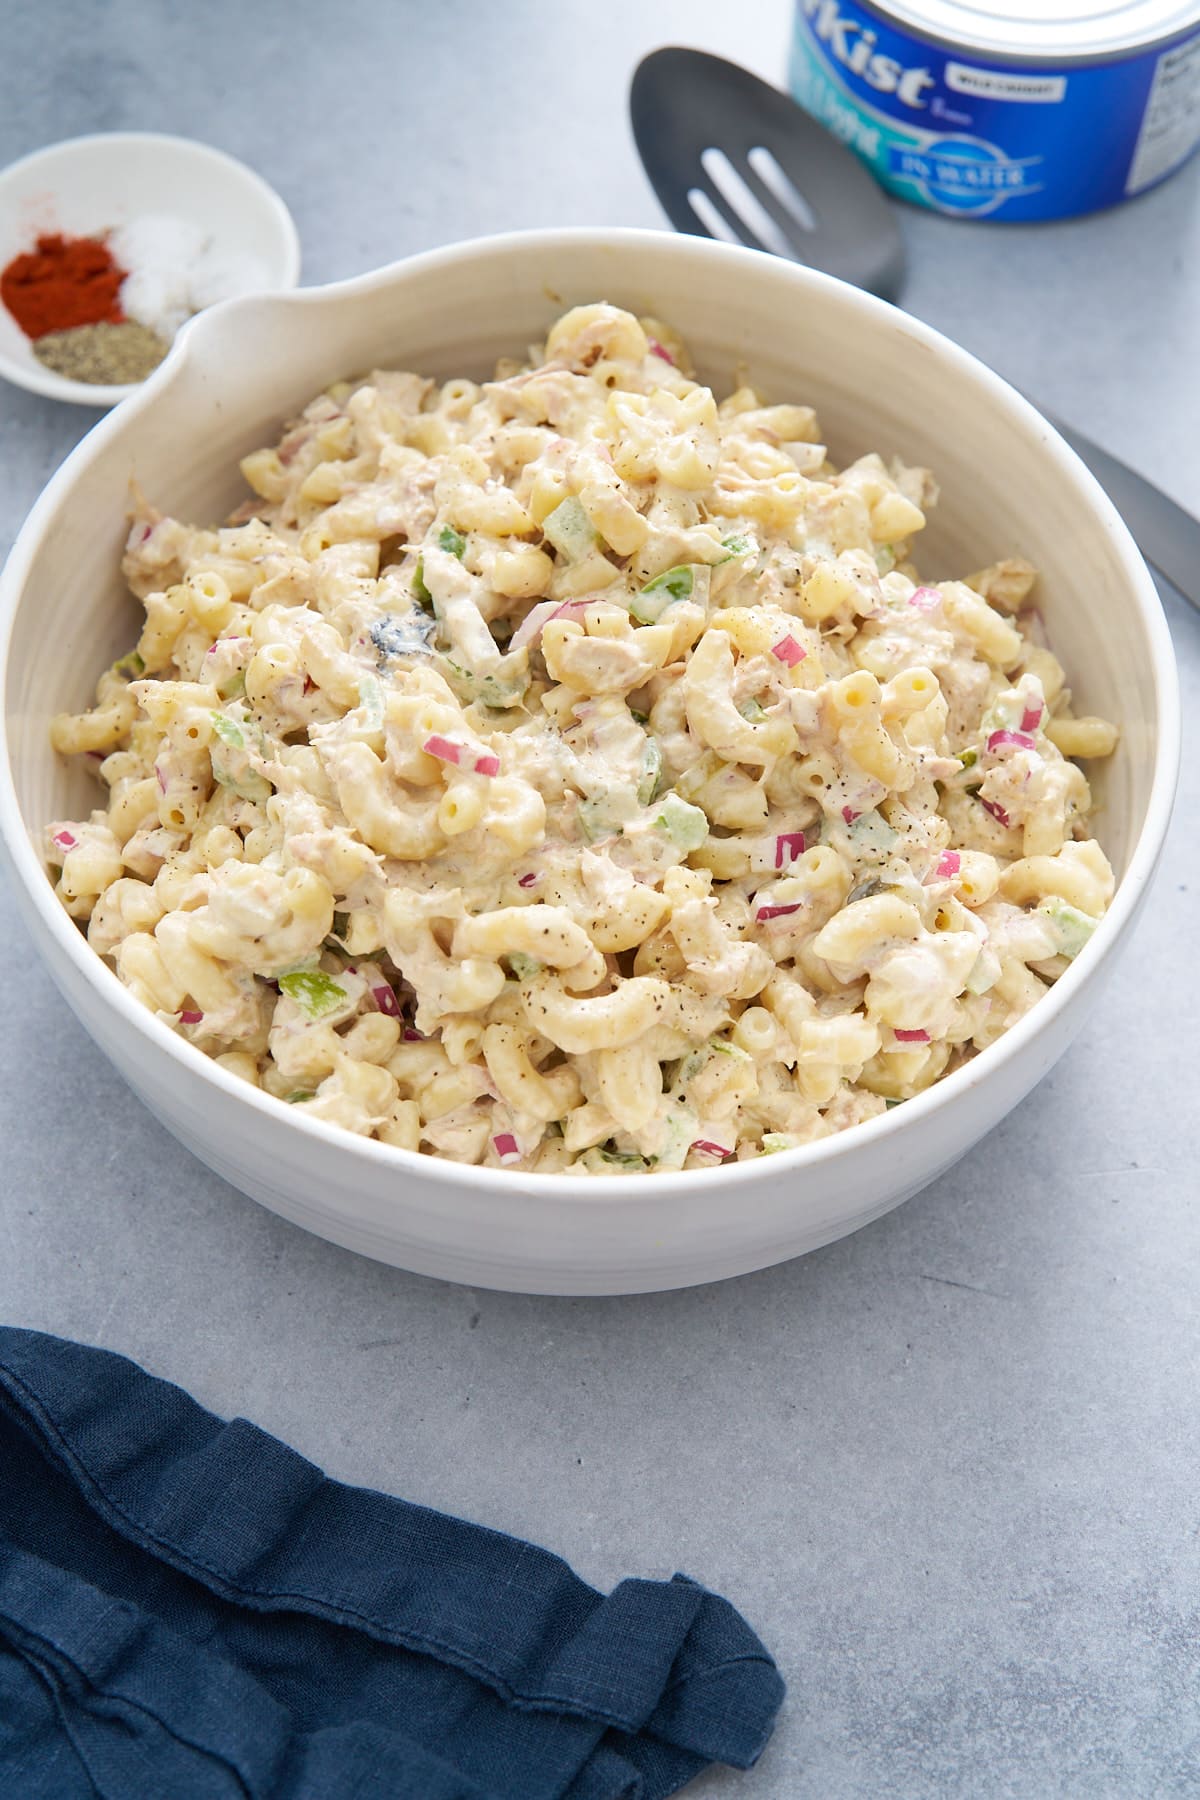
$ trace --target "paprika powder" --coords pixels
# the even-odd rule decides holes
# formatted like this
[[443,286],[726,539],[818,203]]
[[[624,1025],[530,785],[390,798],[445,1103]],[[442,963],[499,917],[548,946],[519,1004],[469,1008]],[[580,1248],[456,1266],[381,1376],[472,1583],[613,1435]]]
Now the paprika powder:
[[100,323],[121,324],[125,317],[119,302],[119,291],[127,273],[116,263],[103,241],[92,238],[73,238],[58,234],[40,235],[34,249],[15,256],[0,274],[0,299],[27,336],[35,340],[49,333]]

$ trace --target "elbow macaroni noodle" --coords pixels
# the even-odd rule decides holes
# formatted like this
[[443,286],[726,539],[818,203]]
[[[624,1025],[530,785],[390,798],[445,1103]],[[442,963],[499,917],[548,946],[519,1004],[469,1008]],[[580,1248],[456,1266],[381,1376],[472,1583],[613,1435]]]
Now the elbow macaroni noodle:
[[670,1170],[756,1156],[831,1134],[912,1096],[1004,1033],[1076,956],[1111,899],[1114,877],[1088,826],[1091,793],[1074,757],[1108,756],[1118,734],[1105,720],[1073,716],[1064,676],[1029,605],[1035,571],[1013,557],[960,581],[922,582],[910,551],[936,493],[930,474],[869,453],[841,472],[829,462],[810,408],[767,403],[745,386],[722,403],[690,376],[685,347],[666,326],[599,303],[568,311],[527,365],[506,361],[483,386],[385,370],[333,386],[241,470],[255,494],[223,528],[194,528],[137,504],[123,569],[147,616],[137,648],[100,677],[93,709],[52,721],[56,749],[95,758],[107,800],[86,819],[50,825],[46,852],[61,901],[135,996],[229,1071],[324,1120],[411,1151],[528,1170]]

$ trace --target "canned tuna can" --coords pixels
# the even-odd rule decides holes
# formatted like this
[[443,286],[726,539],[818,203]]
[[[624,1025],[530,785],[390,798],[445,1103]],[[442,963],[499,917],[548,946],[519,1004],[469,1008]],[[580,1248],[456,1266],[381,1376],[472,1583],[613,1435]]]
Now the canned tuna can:
[[1200,0],[1007,0],[843,0],[798,0],[790,72],[791,89],[801,105],[860,154],[887,190],[898,197],[954,216],[1024,221],[1059,219],[1114,205],[1156,185],[1180,166],[1200,142]]

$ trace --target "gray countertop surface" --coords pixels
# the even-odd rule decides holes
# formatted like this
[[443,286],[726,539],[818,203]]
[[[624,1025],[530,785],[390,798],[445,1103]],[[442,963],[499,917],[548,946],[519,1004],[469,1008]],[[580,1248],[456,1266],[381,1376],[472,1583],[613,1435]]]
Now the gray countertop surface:
[[[1200,1240],[1193,1147],[1197,1123],[1197,754],[1191,718],[1179,804],[1160,877],[1135,938],[1076,1045],[1032,1096],[951,1172],[883,1221],[807,1259],[715,1287],[635,1299],[559,1300],[463,1290],[359,1260],[273,1218],[190,1158],[140,1105],[88,1040],[34,957],[9,895],[0,890],[4,938],[0,1317],[125,1351],[224,1414],[244,1413],[344,1479],[375,1485],[545,1543],[596,1585],[681,1569],[730,1596],[776,1654],[790,1691],[775,1737],[754,1773],[710,1772],[689,1792],[725,1797],[1154,1796],[1200,1793],[1200,1556],[1195,1395],[1200,1356]],[[344,276],[436,244],[512,226],[662,223],[625,123],[625,83],[638,56],[660,42],[696,42],[782,81],[790,19],[785,4],[443,4],[267,5],[8,0],[0,96],[0,164],[56,138],[133,126],[196,135],[254,163],[283,194],[297,217],[308,283]],[[912,309],[1200,511],[1200,160],[1149,196],[1103,216],[1051,227],[971,226],[903,210]],[[41,485],[93,417],[7,388],[0,395],[0,547],[7,548]],[[1200,690],[1200,619],[1169,599],[1187,714]]]

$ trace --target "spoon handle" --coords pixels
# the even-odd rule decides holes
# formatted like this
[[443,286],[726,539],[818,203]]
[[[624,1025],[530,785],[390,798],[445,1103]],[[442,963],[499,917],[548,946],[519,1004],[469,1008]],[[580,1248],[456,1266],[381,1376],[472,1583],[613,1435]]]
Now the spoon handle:
[[1124,519],[1147,562],[1194,607],[1200,610],[1200,522],[1158,487],[1072,427],[1055,418],[1051,421],[1057,430],[1096,477]]

